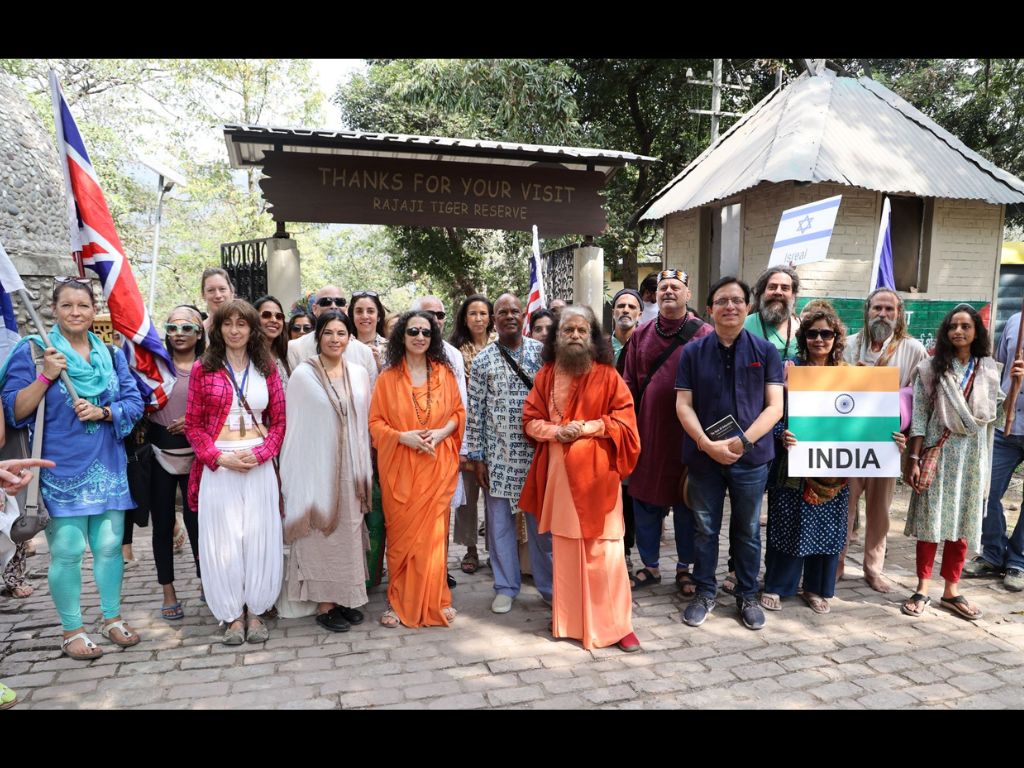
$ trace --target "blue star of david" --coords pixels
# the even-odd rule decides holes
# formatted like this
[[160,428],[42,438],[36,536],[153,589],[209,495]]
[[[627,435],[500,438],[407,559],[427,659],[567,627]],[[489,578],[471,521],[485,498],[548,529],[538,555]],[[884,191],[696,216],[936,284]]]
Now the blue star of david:
[[797,227],[798,231],[802,234],[812,228],[812,223],[813,219],[809,215],[805,215],[805,217],[799,221]]

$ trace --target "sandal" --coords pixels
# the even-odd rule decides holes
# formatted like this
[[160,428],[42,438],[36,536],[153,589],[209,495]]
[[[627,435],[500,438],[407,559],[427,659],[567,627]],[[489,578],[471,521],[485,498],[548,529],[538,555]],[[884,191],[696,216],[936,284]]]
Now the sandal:
[[[103,650],[96,645],[83,630],[71,636],[63,639],[61,646],[62,653],[71,658],[77,660],[89,661],[98,658],[103,655]],[[76,652],[69,649],[70,645],[80,638],[88,650],[85,652]]]
[[247,630],[246,641],[253,644],[266,642],[269,638],[269,629],[265,623],[258,618],[254,618],[250,617]]
[[454,621],[458,613],[456,609],[452,605],[441,609],[442,614],[450,625]]
[[15,691],[9,687],[1,683],[0,684],[0,710],[8,709],[14,706],[18,703],[17,695]]
[[480,568],[479,555],[474,551],[472,552],[467,552],[461,562],[461,570],[467,574],[473,574]]
[[727,575],[722,584],[721,590],[728,595],[735,595],[735,590],[738,584],[735,574],[731,572],[727,574]]
[[974,621],[983,617],[983,612],[978,608],[971,605],[963,595],[958,595],[954,597],[944,597],[940,598],[940,604],[960,616],[970,621]]
[[680,593],[683,598],[693,598],[696,594],[697,588],[690,571],[676,569],[675,582]]
[[781,598],[779,594],[773,593],[762,592],[758,600],[759,604],[764,610],[773,611],[782,611]]
[[401,622],[399,618],[392,608],[389,605],[380,618],[380,624],[385,627],[390,628],[396,628],[400,626]]
[[[655,585],[660,583],[663,578],[659,575],[655,576],[649,568],[645,567],[637,571],[635,575],[630,580],[632,590],[640,589]],[[643,575],[643,579],[638,578]]]
[[166,620],[179,620],[184,618],[184,612],[180,602],[175,602],[175,603],[161,606],[161,617]]
[[[240,645],[245,641],[245,626],[243,618],[239,618],[229,623],[222,639],[222,644],[231,646]],[[237,629],[232,629],[235,624],[242,625]]]
[[[901,606],[901,612],[905,615],[913,617],[919,617],[924,614],[926,606],[931,603],[931,597],[915,592],[906,603]],[[909,607],[913,604],[914,608]]]
[[[115,644],[123,648],[131,647],[138,644],[141,639],[138,634],[129,629],[123,619],[119,619],[104,626],[101,630],[101,634]],[[114,630],[117,630],[121,639],[114,635]]]
[[817,614],[822,615],[830,613],[830,607],[828,599],[822,597],[816,594],[808,592],[805,592],[800,595],[810,608]]

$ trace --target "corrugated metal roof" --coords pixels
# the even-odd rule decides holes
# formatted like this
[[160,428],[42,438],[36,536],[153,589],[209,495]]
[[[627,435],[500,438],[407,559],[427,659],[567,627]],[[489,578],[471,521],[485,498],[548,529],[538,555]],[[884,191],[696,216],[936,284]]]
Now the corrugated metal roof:
[[889,193],[905,193],[925,197],[983,200],[993,204],[1024,204],[1024,182],[992,164],[897,95],[869,78],[845,78],[828,71],[814,77],[804,74],[785,89],[774,90],[652,198],[639,213],[638,220],[658,220],[671,213],[688,210],[730,197],[763,182],[834,182]]
[[553,162],[565,165],[592,166],[606,174],[628,163],[658,163],[656,158],[625,152],[593,148],[565,147],[467,139],[349,131],[327,131],[259,126],[225,125],[223,129],[231,165],[236,168],[262,164],[264,152],[280,147],[285,151],[332,154],[349,154],[430,158],[447,157],[480,162],[526,165],[542,162]]

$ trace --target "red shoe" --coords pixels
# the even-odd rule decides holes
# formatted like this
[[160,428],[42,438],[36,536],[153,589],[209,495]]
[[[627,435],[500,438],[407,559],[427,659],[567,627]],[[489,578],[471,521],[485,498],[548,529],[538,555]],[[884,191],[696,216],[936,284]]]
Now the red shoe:
[[635,633],[631,633],[623,638],[617,643],[617,647],[624,652],[629,653],[635,652],[641,650],[641,645]]

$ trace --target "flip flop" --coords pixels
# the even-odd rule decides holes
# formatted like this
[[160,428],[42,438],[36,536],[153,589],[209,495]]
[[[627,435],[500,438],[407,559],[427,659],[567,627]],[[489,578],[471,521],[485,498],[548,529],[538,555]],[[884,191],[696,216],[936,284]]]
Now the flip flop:
[[[941,605],[967,620],[972,621],[979,619],[983,616],[983,612],[979,609],[970,605],[969,601],[961,594],[951,598],[943,597],[939,600]],[[974,613],[970,612],[969,608],[974,608]]]
[[171,621],[174,620],[179,620],[184,618],[184,612],[180,602],[175,602],[175,603],[161,606],[161,618]]
[[[916,618],[921,617],[924,613],[926,608],[931,602],[931,597],[915,592],[901,607],[901,612],[905,615]],[[906,606],[911,603],[916,604],[922,604],[920,609],[916,611],[911,610]]]
[[[632,590],[646,588],[658,584],[663,580],[660,575],[655,576],[650,569],[645,567],[637,571],[630,580]],[[636,578],[642,575],[645,577],[642,579]]]

